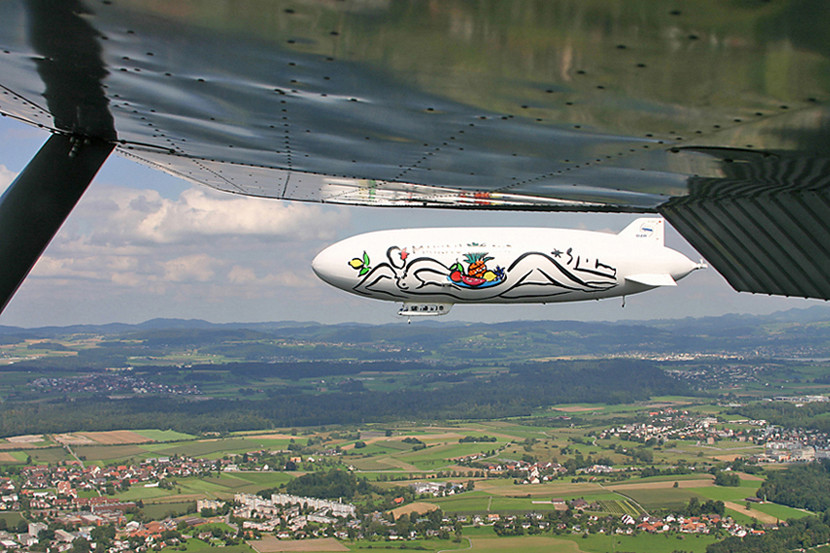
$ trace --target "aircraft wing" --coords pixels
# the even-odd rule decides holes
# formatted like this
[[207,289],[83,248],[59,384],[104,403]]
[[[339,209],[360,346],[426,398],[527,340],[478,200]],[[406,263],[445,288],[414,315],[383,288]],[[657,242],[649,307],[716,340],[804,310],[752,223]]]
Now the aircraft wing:
[[[830,13],[821,0],[780,1],[704,0],[695,3],[610,0],[515,0],[499,2],[372,0],[176,0],[5,0],[0,7],[0,112],[52,132],[53,146],[21,181],[19,197],[0,203],[0,231],[6,237],[23,235],[12,215],[49,192],[27,185],[45,171],[70,176],[52,188],[77,190],[55,203],[72,205],[112,147],[119,154],[211,188],[253,196],[354,205],[661,213],[737,290],[830,299],[829,89]],[[8,298],[23,277],[18,274],[0,283],[0,296]],[[37,257],[49,240],[23,245],[28,257]],[[0,243],[0,259],[21,257]],[[65,208],[49,218],[63,221]]]

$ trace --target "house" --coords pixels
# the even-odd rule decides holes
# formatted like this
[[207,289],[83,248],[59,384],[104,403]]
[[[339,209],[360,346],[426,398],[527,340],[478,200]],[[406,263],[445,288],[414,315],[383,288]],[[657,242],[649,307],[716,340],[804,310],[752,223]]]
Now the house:
[[55,531],[55,538],[60,541],[70,543],[74,540],[76,536],[72,533],[64,530],[59,529]]
[[582,510],[586,509],[589,505],[589,503],[585,500],[581,498],[578,498],[571,501],[571,507],[578,510]]

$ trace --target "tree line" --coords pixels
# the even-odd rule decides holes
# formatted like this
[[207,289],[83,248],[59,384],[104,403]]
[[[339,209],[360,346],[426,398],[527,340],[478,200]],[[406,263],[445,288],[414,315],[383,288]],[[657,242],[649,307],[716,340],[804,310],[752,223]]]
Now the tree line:
[[[530,415],[538,407],[567,402],[605,403],[616,404],[644,400],[653,395],[670,395],[680,393],[682,385],[667,375],[654,363],[625,359],[591,361],[531,363],[514,366],[507,372],[450,384],[437,390],[407,389],[391,391],[338,391],[323,393],[305,393],[285,388],[274,390],[265,400],[223,399],[184,401],[178,398],[152,397],[121,399],[58,399],[36,403],[0,403],[0,436],[38,433],[149,428],[168,428],[187,433],[220,432],[269,428],[276,426],[313,426],[329,424],[352,424],[398,420],[403,417],[417,420],[450,418],[483,419]],[[258,364],[252,371],[266,370]]]
[[756,494],[759,498],[797,508],[807,509],[814,512],[822,512],[830,509],[830,460],[824,460],[807,464],[790,466],[784,470],[778,471],[769,471],[766,480],[758,490]]
[[776,402],[758,402],[730,410],[729,413],[737,414],[754,419],[762,419],[776,425],[788,428],[800,428],[816,430],[822,432],[830,432],[830,417],[827,416],[830,411],[830,403],[824,402],[809,403],[799,406],[789,402],[778,401]]

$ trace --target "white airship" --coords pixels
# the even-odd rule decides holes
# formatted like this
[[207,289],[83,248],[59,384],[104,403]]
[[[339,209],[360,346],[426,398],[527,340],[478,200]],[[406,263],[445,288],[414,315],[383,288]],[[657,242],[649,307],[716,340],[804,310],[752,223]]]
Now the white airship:
[[543,228],[432,228],[377,231],[351,237],[329,246],[315,257],[311,266],[319,278],[336,287],[364,297],[403,302],[399,316],[430,316],[447,314],[454,304],[541,303],[593,300],[630,295],[663,286],[676,286],[676,281],[705,266],[664,245],[664,220],[659,218],[639,218],[617,234],[579,230]]

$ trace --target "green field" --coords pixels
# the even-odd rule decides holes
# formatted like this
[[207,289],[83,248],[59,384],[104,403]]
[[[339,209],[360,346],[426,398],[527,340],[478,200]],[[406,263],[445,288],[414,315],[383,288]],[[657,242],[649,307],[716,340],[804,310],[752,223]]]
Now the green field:
[[5,521],[5,523],[7,528],[15,528],[20,522],[24,520],[20,514],[16,512],[0,512],[0,520]]
[[629,497],[648,511],[660,509],[683,509],[688,503],[690,498],[695,496],[700,497],[698,493],[689,489],[680,488],[676,489],[672,488],[661,488],[659,489],[627,489],[622,492],[625,496]]
[[505,442],[469,443],[465,443],[461,444],[457,442],[431,446],[421,450],[417,451],[402,453],[396,455],[397,458],[413,465],[420,470],[439,470],[454,463],[451,459],[498,449]]
[[[161,550],[162,551],[170,553],[184,551],[188,553],[193,553],[210,551],[214,551],[218,548],[216,546],[194,538],[187,541],[183,550],[180,546],[172,547],[167,547]],[[224,553],[255,553],[254,549],[245,543],[240,545],[230,546],[222,546],[221,551]]]
[[621,500],[598,500],[601,512],[613,515],[620,516],[627,514],[635,518],[644,513],[643,510],[638,507],[626,498]]
[[[259,489],[277,486],[290,481],[295,477],[291,473],[281,472],[241,472],[232,474],[239,482],[244,482],[241,487],[255,486]],[[240,490],[244,493],[251,493],[244,490]],[[222,474],[230,476],[228,473]]]
[[106,461],[115,462],[135,458],[139,463],[150,455],[144,446],[134,445],[94,445],[90,446],[73,446],[73,449],[80,458],[89,461]]
[[[222,473],[218,478],[214,477],[203,477],[194,481],[220,487],[215,489],[227,493],[255,493],[261,489],[277,487],[288,482],[294,478],[291,474],[282,472],[260,473],[253,472],[249,473]],[[192,485],[187,487],[194,489]]]
[[701,496],[709,499],[725,501],[731,501],[743,503],[746,497],[754,497],[758,488],[760,487],[761,482],[752,482],[742,481],[742,485],[738,487],[716,486],[701,488],[688,488]]
[[172,502],[168,503],[160,503],[156,504],[146,503],[142,509],[146,517],[155,520],[160,520],[169,516],[174,517],[195,512],[195,502]]
[[448,551],[456,549],[467,549],[467,544],[466,540],[459,544],[448,540],[430,539],[428,540],[386,541],[354,540],[344,541],[340,542],[347,547],[352,553],[368,553],[386,550],[408,550],[432,552],[444,551]]
[[21,452],[32,457],[32,464],[49,464],[72,459],[65,449],[61,447],[46,447],[48,448],[26,449]]
[[4,461],[0,462],[1,463],[14,464],[21,463],[25,463],[27,459],[29,454],[23,451],[6,451],[3,453],[6,453],[12,457],[14,461],[8,460],[10,461]]
[[352,465],[361,472],[372,471],[376,472],[391,471],[401,471],[401,468],[389,463],[387,458],[378,458],[370,457],[372,458],[356,459],[348,459],[348,464]]
[[486,512],[493,496],[484,492],[473,491],[467,493],[441,498],[431,498],[426,501],[437,504],[443,511],[457,513]]
[[588,553],[606,553],[614,551],[639,551],[651,553],[671,553],[678,550],[696,553],[704,553],[707,545],[718,541],[715,537],[704,535],[697,535],[685,534],[677,535],[641,533],[635,536],[620,535],[608,536],[600,534],[588,534],[587,537],[567,535],[562,538],[574,542],[581,551]]
[[628,479],[623,482],[625,484],[633,484],[653,482],[664,482],[687,481],[703,480],[708,481],[712,480],[712,476],[707,473],[700,474],[698,473],[690,473],[692,474],[668,475],[664,475],[641,478],[637,477]]
[[808,511],[794,508],[774,503],[768,502],[767,503],[757,504],[753,504],[752,508],[775,517],[782,521],[788,519],[801,518],[815,514]]
[[150,500],[172,496],[178,493],[174,490],[168,490],[158,487],[145,487],[141,484],[138,484],[131,487],[126,491],[118,493],[117,497],[122,500],[127,501],[138,501],[140,500],[146,502]]
[[490,511],[504,513],[512,513],[535,511],[539,512],[551,510],[554,510],[554,506],[549,503],[532,504],[532,498],[521,498],[493,496],[490,505]]
[[270,450],[275,449],[282,449],[285,440],[274,440],[253,437],[249,438],[233,438],[200,440],[192,442],[183,442],[173,445],[162,443],[143,445],[148,451],[152,451],[154,456],[166,456],[179,455],[208,458],[220,458],[228,454],[239,454],[264,449]]
[[156,442],[167,442],[189,440],[196,439],[196,436],[171,430],[161,430],[147,429],[145,430],[139,430],[133,431],[138,434]]
[[236,493],[255,493],[261,489],[277,487],[291,480],[293,476],[288,473],[277,472],[271,473],[253,472],[251,473],[222,473],[218,476],[192,477],[176,479],[173,489],[166,490],[160,487],[145,487],[139,484],[124,492],[118,494],[119,498],[128,501],[136,501],[141,500],[147,503],[162,501],[179,496],[202,496],[210,498],[229,499]]

